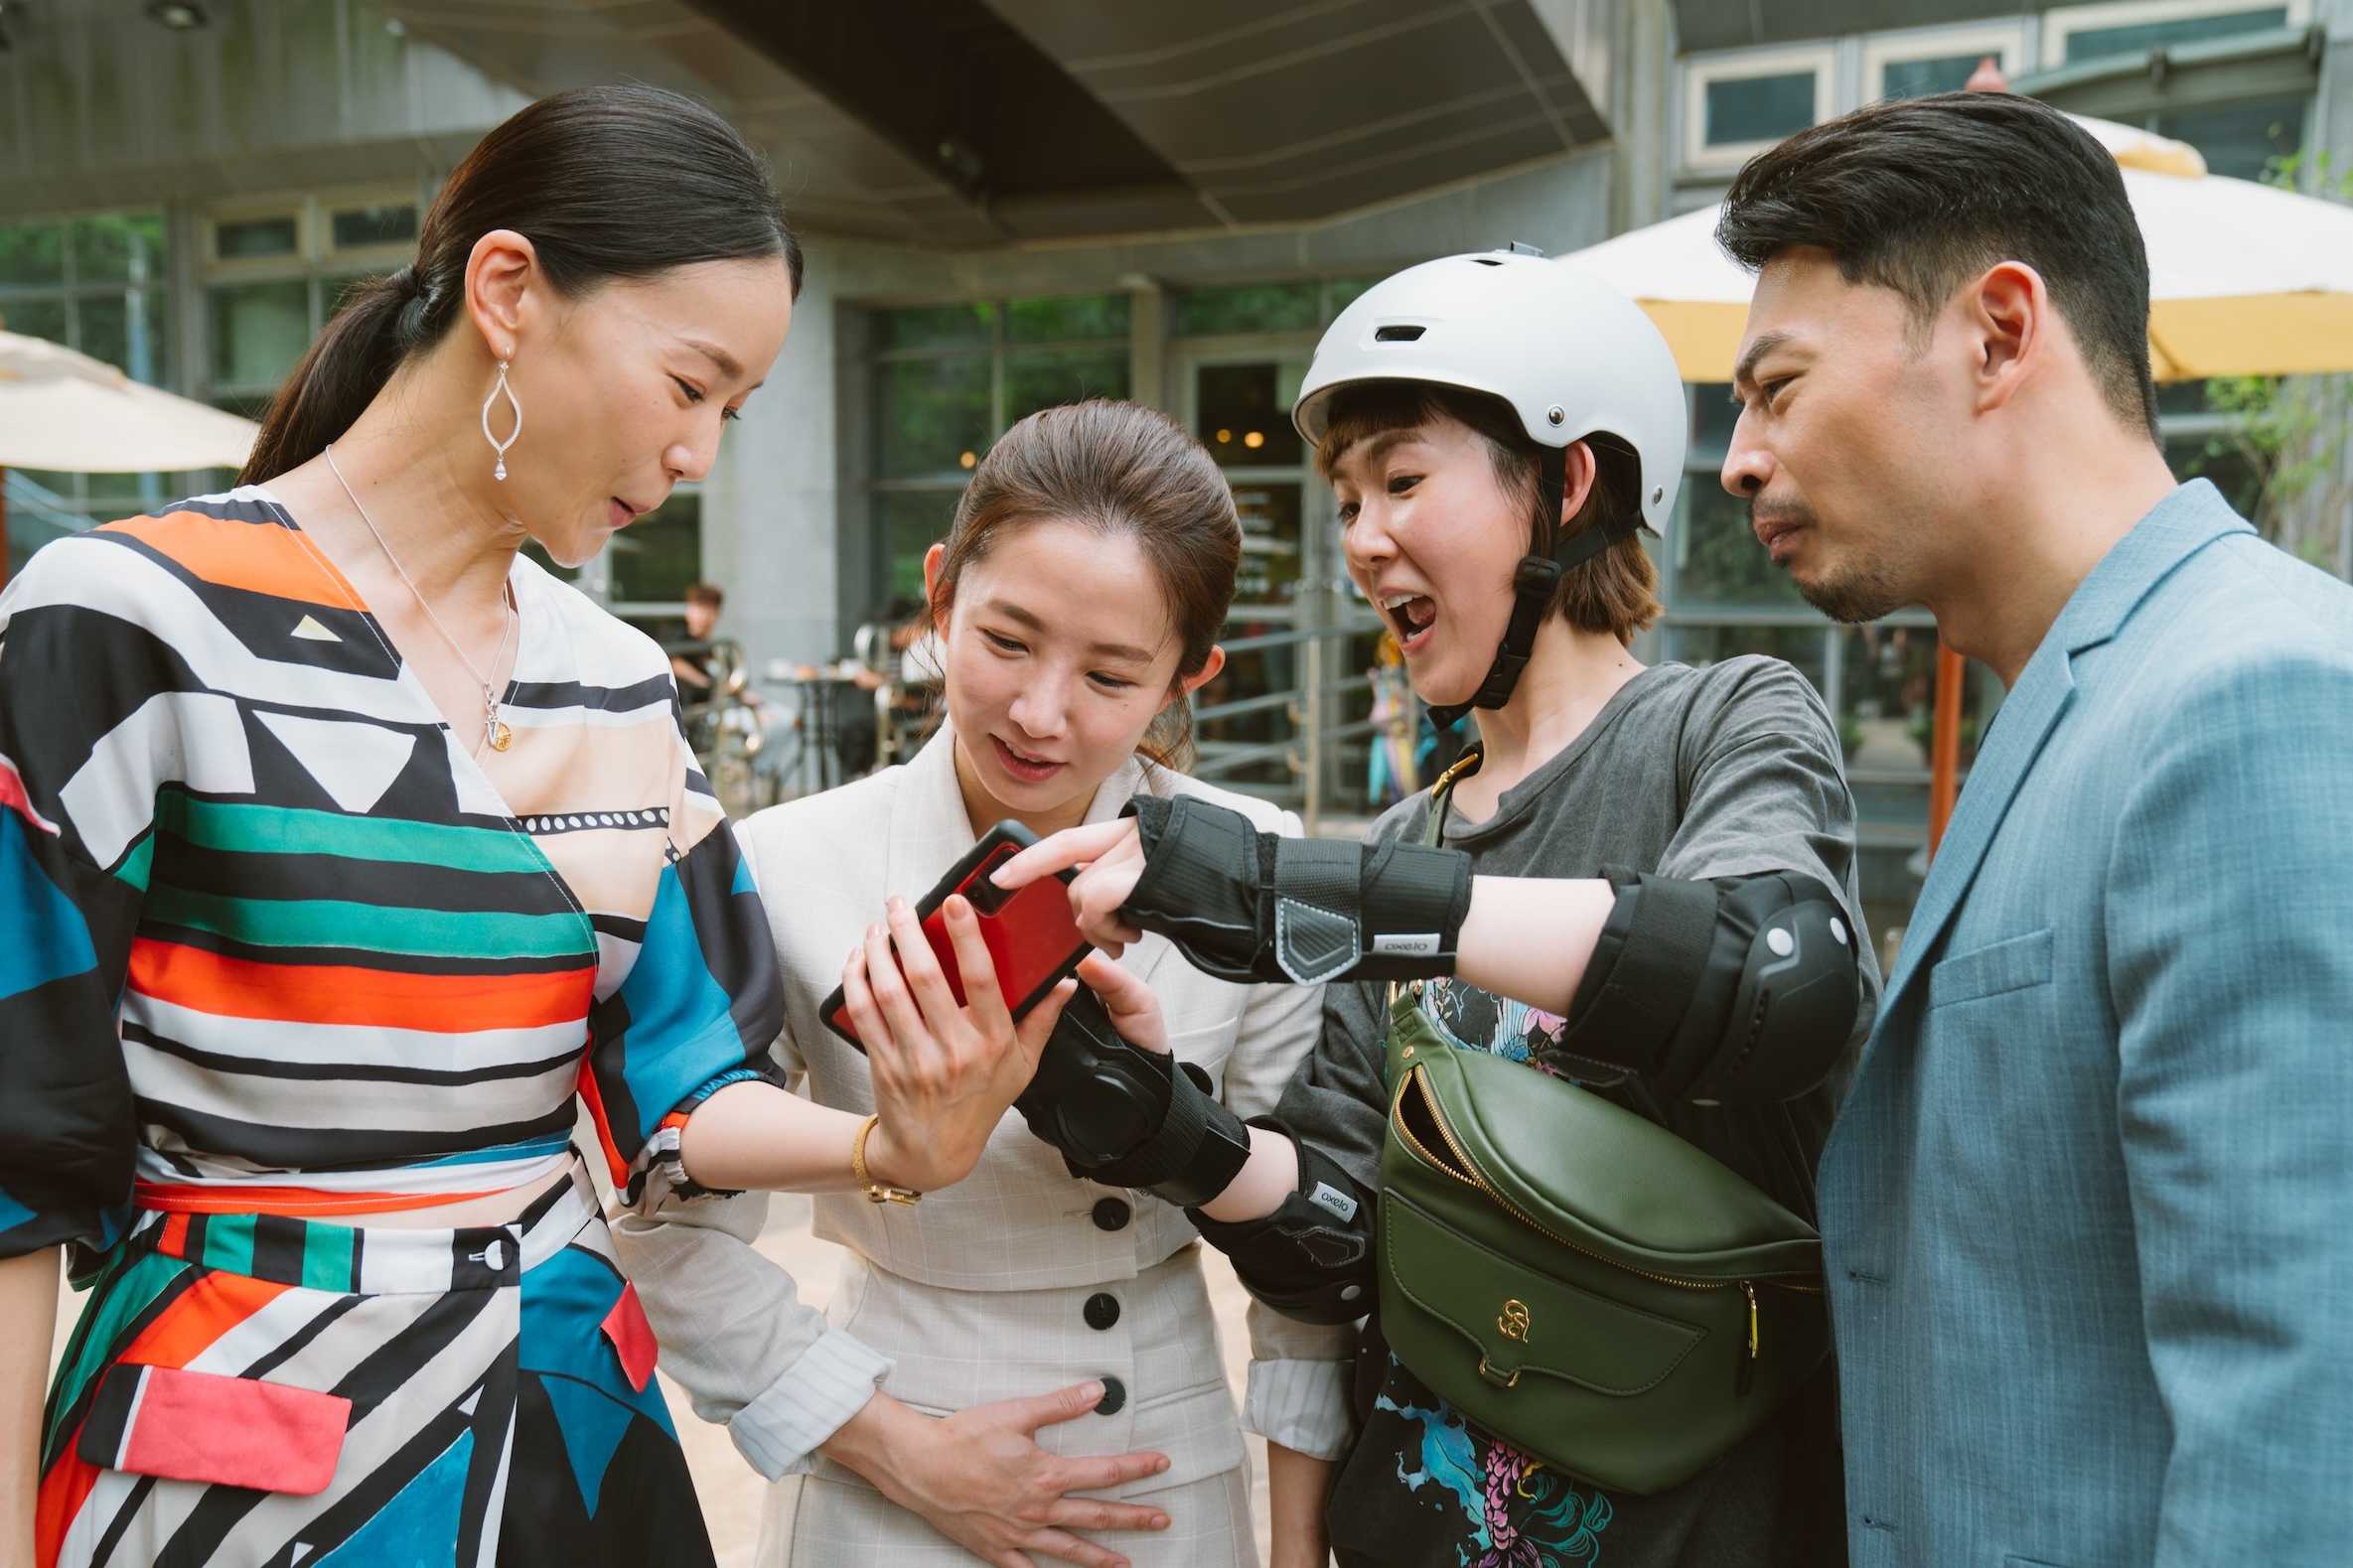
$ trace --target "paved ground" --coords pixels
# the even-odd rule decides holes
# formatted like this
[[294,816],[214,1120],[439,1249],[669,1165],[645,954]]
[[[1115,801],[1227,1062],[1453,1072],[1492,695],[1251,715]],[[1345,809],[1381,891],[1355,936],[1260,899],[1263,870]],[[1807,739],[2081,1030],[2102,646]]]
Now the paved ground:
[[[720,1568],[752,1568],[766,1484],[736,1453],[723,1428],[696,1419],[682,1391],[664,1375],[662,1381],[696,1483]],[[809,1235],[809,1206],[807,1198],[780,1195],[772,1199],[770,1224],[757,1245],[794,1274],[806,1300],[821,1308],[829,1299],[838,1278],[842,1249]],[[1228,1367],[1239,1401],[1249,1354],[1242,1317],[1248,1299],[1221,1254],[1204,1249],[1210,1288]],[[1256,1436],[1248,1436],[1261,1561],[1266,1549],[1264,1443]],[[53,1356],[53,1367],[86,1296],[63,1291]]]

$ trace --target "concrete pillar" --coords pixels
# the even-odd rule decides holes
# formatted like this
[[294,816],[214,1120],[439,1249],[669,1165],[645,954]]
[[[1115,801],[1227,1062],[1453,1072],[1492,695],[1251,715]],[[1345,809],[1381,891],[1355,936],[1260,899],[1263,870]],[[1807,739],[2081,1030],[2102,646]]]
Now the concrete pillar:
[[830,245],[809,245],[805,278],[786,346],[763,387],[751,396],[730,432],[703,496],[703,550],[706,575],[728,589],[724,629],[744,645],[756,678],[772,659],[817,663],[834,657],[840,635],[835,623],[837,492],[834,389],[836,258]]

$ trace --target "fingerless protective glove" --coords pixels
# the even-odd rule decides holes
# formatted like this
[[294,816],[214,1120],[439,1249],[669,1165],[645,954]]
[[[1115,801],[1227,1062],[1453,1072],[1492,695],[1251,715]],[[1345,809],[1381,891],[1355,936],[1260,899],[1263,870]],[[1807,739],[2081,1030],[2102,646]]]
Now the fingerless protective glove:
[[1206,1203],[1225,1190],[1249,1159],[1251,1144],[1246,1127],[1214,1094],[1206,1073],[1197,1066],[1133,1046],[1116,1033],[1099,997],[1082,984],[1051,1033],[1030,1085],[1015,1102],[1034,1134],[1060,1151],[1071,1175],[1110,1186],[1145,1190],[1182,1209]]
[[1471,894],[1471,859],[1461,851],[1389,841],[1371,845],[1260,833],[1240,813],[1189,795],[1168,799],[1139,793],[1124,810],[1138,821],[1146,867],[1120,912],[1131,925],[1169,937],[1195,967],[1224,980],[1317,984],[1329,981],[1407,979],[1450,974]]

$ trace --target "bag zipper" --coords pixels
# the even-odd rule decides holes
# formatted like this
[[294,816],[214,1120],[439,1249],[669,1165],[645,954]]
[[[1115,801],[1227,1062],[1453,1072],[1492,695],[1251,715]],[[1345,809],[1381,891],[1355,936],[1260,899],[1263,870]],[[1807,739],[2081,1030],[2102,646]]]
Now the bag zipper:
[[[1451,1128],[1434,1096],[1427,1092],[1423,1067],[1417,1065],[1406,1073],[1405,1088],[1422,1081],[1422,1099],[1435,1126],[1455,1158],[1455,1167],[1434,1157],[1414,1136],[1402,1118],[1403,1087],[1393,1109],[1393,1122],[1400,1138],[1427,1162],[1477,1190],[1523,1223],[1562,1245],[1613,1268],[1672,1287],[1695,1291],[1731,1289],[1736,1284],[1750,1295],[1749,1356],[1752,1363],[1756,1354],[1756,1325],[1753,1288],[1749,1282],[1693,1281],[1662,1275],[1607,1257],[1553,1230],[1532,1216],[1484,1179]],[[1781,1287],[1814,1294],[1820,1288],[1791,1284]]]
[[1740,1281],[1740,1287],[1746,1296],[1747,1316],[1747,1333],[1744,1357],[1739,1368],[1736,1381],[1736,1396],[1745,1398],[1752,1390],[1759,1355],[1759,1318],[1756,1294],[1752,1281]]

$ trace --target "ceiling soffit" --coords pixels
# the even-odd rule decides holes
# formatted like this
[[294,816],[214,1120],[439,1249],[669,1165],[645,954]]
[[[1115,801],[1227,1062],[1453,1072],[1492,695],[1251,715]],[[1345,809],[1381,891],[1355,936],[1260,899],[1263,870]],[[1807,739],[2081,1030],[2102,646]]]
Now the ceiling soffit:
[[1311,0],[1274,9],[1229,0],[1150,5],[1053,0],[374,0],[379,10],[501,79],[535,95],[590,81],[647,80],[714,103],[771,155],[792,215],[805,226],[949,247],[1250,224],[1310,222],[1500,171],[1607,138],[1608,128],[1527,0]]
[[1179,5],[1070,4],[1063,0],[995,0],[995,8],[1157,151],[1220,215],[1240,223],[1314,220],[1606,139],[1607,127],[1527,0],[1321,0],[1272,8],[1248,0],[1195,0]]

